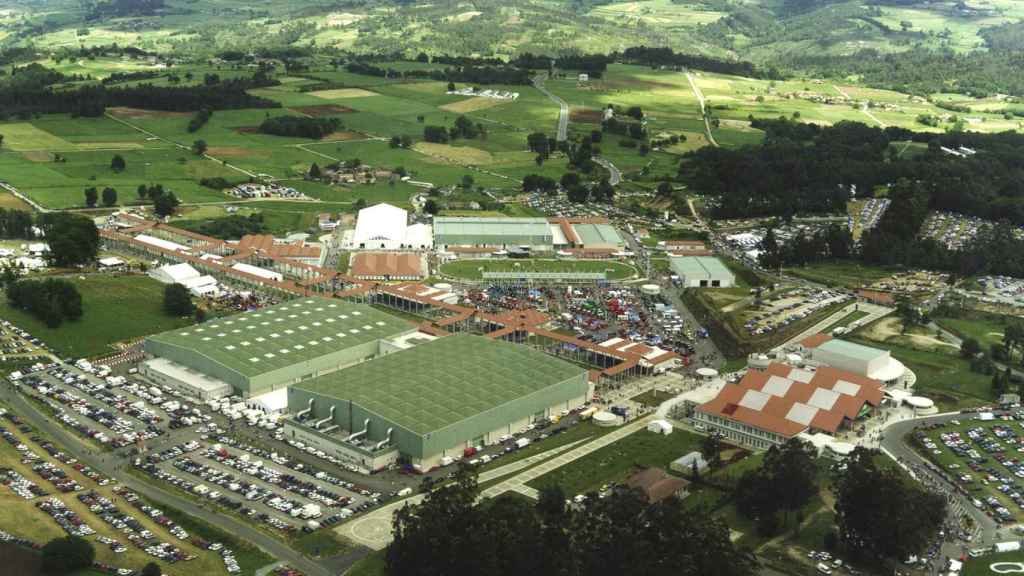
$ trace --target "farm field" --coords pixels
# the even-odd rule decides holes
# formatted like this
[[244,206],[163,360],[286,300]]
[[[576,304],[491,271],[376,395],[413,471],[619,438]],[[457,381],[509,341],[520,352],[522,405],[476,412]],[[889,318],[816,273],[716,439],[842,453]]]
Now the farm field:
[[81,292],[84,314],[77,322],[66,322],[56,329],[50,329],[39,320],[25,312],[10,307],[5,301],[0,307],[0,315],[43,341],[61,357],[82,358],[113,352],[112,344],[167,330],[182,327],[191,323],[191,319],[168,317],[162,310],[163,284],[144,276],[112,276],[95,274],[90,276],[69,278]]
[[619,262],[595,260],[545,260],[541,259],[527,260],[514,260],[510,259],[496,260],[485,260],[469,259],[449,262],[442,265],[440,269],[441,274],[463,279],[478,280],[483,278],[483,272],[538,272],[582,273],[605,272],[608,280],[618,280],[628,278],[637,272],[633,267]]

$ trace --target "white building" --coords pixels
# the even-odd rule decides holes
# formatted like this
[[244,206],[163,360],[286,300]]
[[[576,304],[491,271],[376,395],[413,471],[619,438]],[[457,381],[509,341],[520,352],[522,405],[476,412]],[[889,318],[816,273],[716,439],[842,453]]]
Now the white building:
[[906,368],[900,361],[892,357],[890,351],[875,348],[847,341],[819,335],[805,339],[800,345],[802,349],[815,363],[822,364],[877,380],[887,385],[899,385],[906,374]]
[[350,249],[395,250],[409,249],[418,250],[430,249],[433,245],[431,227],[426,224],[408,225],[408,214],[406,210],[384,203],[359,210],[355,231],[346,233],[342,244]]
[[735,283],[735,276],[720,260],[714,257],[702,256],[682,256],[670,258],[670,266],[672,270],[679,278],[681,285],[685,287],[732,287]]
[[284,276],[277,272],[256,266],[243,263],[237,263],[232,266],[232,269],[266,279],[280,282],[284,280]]

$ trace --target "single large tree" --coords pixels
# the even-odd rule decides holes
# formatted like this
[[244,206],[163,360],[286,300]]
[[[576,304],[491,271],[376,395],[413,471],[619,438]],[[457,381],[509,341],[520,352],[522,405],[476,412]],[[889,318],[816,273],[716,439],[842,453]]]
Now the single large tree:
[[59,267],[70,267],[89,264],[95,260],[100,240],[98,230],[95,224],[91,219],[68,213],[47,213],[40,216],[39,225],[43,230],[50,249],[45,255],[52,265]]
[[194,309],[189,290],[184,285],[177,283],[173,283],[166,286],[165,285],[163,307],[166,314],[178,317],[188,316],[192,314]]
[[154,211],[158,216],[165,217],[173,215],[177,207],[180,203],[172,191],[162,194],[154,199]]
[[199,139],[200,140],[195,140],[192,146],[192,152],[196,155],[201,156],[207,153],[208,148],[207,144],[205,140]]
[[923,550],[935,538],[946,516],[947,502],[943,495],[930,491],[905,477],[893,466],[880,466],[876,460],[877,453],[858,446],[848,458],[846,470],[835,479],[836,497],[835,512],[840,537],[848,551],[855,557],[863,561],[879,564],[886,559],[901,561]]
[[91,543],[80,537],[72,536],[50,540],[43,548],[41,554],[43,572],[50,575],[61,576],[73,573],[91,566],[95,558],[95,551]]
[[119,154],[115,154],[112,159],[110,165],[112,170],[116,172],[120,172],[124,171],[126,167],[126,163],[124,158]]
[[84,190],[85,201],[85,205],[91,208],[96,206],[99,194],[96,187],[89,187]]
[[117,204],[117,192],[114,188],[110,187],[105,187],[102,193],[102,199],[103,205],[109,207],[113,206]]

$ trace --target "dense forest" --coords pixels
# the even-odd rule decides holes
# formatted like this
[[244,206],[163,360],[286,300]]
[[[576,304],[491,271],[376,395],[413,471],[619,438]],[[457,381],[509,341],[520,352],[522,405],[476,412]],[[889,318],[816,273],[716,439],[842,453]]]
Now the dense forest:
[[[989,220],[1007,219],[1016,224],[1024,224],[1024,157],[1019,153],[1024,145],[1024,135],[1013,133],[987,134],[960,132],[943,134],[919,133],[892,127],[881,129],[854,122],[842,122],[826,127],[780,119],[753,121],[753,125],[766,131],[766,139],[762,145],[732,150],[708,147],[689,153],[680,164],[679,178],[710,197],[709,207],[716,217],[727,218],[771,215],[789,217],[799,211],[803,213],[841,213],[851,196],[868,197],[903,178],[918,183],[928,190],[928,207],[982,217]],[[928,144],[928,149],[915,157],[901,157],[893,143],[906,141]],[[964,157],[949,155],[942,148],[957,149],[964,145],[978,153]]]

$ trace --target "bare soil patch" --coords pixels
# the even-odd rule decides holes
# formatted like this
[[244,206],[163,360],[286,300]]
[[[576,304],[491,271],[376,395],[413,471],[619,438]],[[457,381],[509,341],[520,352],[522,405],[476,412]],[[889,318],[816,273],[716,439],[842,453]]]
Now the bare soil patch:
[[244,126],[242,127],[237,127],[233,129],[236,133],[243,134],[253,134],[260,133],[259,126]]
[[219,158],[261,157],[269,157],[269,153],[260,149],[253,149],[241,147],[236,147],[227,146],[223,147],[210,147],[207,151],[209,155]]
[[112,114],[117,117],[125,119],[160,118],[190,118],[193,114],[189,112],[178,112],[170,111],[150,110],[126,107],[113,107],[106,109]]
[[313,117],[330,116],[339,114],[355,112],[355,110],[346,106],[334,104],[327,104],[324,105],[296,107],[292,107],[293,110]]
[[49,152],[38,150],[28,151],[22,153],[23,157],[30,161],[39,163],[50,162],[54,159],[53,154]]
[[492,108],[510,102],[509,100],[484,97],[472,97],[467,99],[440,106],[439,109],[457,113],[467,113]]
[[585,108],[572,108],[570,111],[570,121],[577,123],[583,123],[600,124],[603,118],[603,113],[601,109]]

